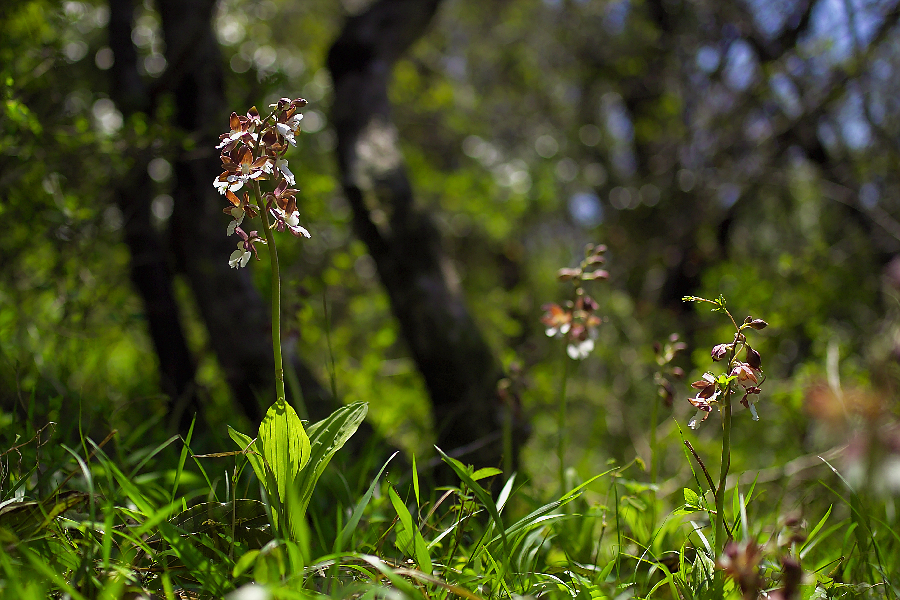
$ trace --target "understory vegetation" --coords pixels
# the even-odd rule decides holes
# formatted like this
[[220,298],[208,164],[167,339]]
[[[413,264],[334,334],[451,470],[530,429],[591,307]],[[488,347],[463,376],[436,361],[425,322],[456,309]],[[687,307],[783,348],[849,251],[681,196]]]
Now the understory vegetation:
[[[112,432],[98,441],[83,432],[80,421],[20,426],[3,455],[3,498],[0,507],[0,592],[8,598],[276,598],[345,597],[428,598],[758,598],[896,598],[900,592],[900,537],[895,507],[898,425],[881,395],[842,387],[838,377],[808,390],[808,408],[824,427],[860,427],[854,438],[826,453],[799,457],[768,469],[742,468],[766,437],[761,429],[787,426],[767,420],[762,357],[753,346],[769,324],[752,316],[736,322],[721,295],[717,299],[687,298],[727,317],[735,331],[710,351],[714,367],[692,385],[697,413],[688,423],[659,416],[688,395],[683,370],[672,365],[685,345],[675,337],[655,346],[657,396],[644,399],[653,407],[647,459],[637,457],[624,464],[611,459],[603,470],[584,478],[564,461],[572,422],[565,417],[567,368],[562,370],[557,441],[558,482],[541,486],[522,474],[489,467],[476,470],[436,449],[454,484],[434,485],[434,463],[409,462],[371,446],[352,458],[339,452],[366,415],[366,403],[348,404],[323,422],[303,426],[291,406],[272,405],[255,439],[228,428],[238,450],[205,454],[192,451],[192,432],[147,446],[144,431]],[[577,301],[547,307],[548,335],[566,335],[570,345],[591,337],[577,327],[601,325],[589,308],[597,303],[576,283]],[[608,273],[594,269],[606,248],[590,246],[580,268],[560,270],[561,280],[604,279]],[[713,436],[698,440],[692,431],[706,421]],[[31,415],[39,413],[34,396],[20,398]],[[65,438],[81,441],[74,448],[59,442]],[[564,361],[581,359],[569,350]]]
[[643,0],[303,0],[20,0],[0,4],[0,253],[0,599],[383,598],[387,600],[900,599],[900,102],[900,11],[895,0]]

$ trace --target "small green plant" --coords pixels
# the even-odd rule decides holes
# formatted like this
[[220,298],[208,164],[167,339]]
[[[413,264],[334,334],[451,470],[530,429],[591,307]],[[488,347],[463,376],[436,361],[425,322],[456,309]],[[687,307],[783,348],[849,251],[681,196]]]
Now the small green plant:
[[726,542],[725,503],[725,488],[731,461],[732,399],[734,394],[739,388],[743,393],[740,403],[751,411],[754,420],[758,420],[758,414],[751,399],[761,393],[760,387],[765,379],[761,369],[761,356],[749,343],[744,333],[747,329],[762,330],[767,326],[767,322],[748,316],[739,326],[728,310],[724,296],[720,295],[715,301],[688,295],[682,299],[687,302],[699,302],[713,304],[712,312],[725,312],[736,330],[732,341],[715,345],[710,354],[714,362],[724,362],[726,368],[724,372],[717,375],[711,372],[704,373],[702,379],[691,384],[698,393],[688,401],[698,410],[688,424],[694,430],[707,419],[715,405],[722,416],[722,429],[721,460],[718,485],[712,486],[715,500],[715,513],[713,517],[715,525],[714,559],[723,552]]
[[[589,244],[585,249],[585,257],[577,268],[561,268],[557,273],[558,280],[571,282],[573,288],[574,300],[569,300],[562,306],[555,303],[548,303],[542,307],[545,312],[540,321],[547,327],[545,331],[548,337],[563,338],[567,339],[566,354],[573,360],[583,360],[593,351],[596,338],[598,334],[597,328],[602,322],[602,318],[595,314],[599,307],[597,303],[584,289],[583,283],[587,281],[608,279],[609,273],[600,267],[605,261],[606,246]],[[569,361],[565,360],[561,378],[557,417],[558,437],[557,452],[560,495],[566,490],[565,471],[566,389],[568,377]]]
[[[229,132],[221,135],[218,148],[224,171],[212,183],[232,204],[223,211],[233,219],[227,228],[227,235],[237,234],[241,239],[228,261],[232,268],[244,267],[257,252],[256,243],[267,245],[270,255],[272,304],[271,313],[276,389],[276,400],[266,412],[255,440],[229,427],[231,438],[240,445],[265,490],[272,507],[274,524],[286,538],[299,541],[305,538],[304,519],[313,489],[327,463],[356,430],[368,411],[364,403],[341,408],[328,418],[312,426],[308,434],[295,410],[286,400],[281,340],[280,309],[280,275],[278,257],[273,230],[288,231],[296,237],[310,237],[310,233],[300,225],[296,201],[295,179],[285,157],[290,146],[295,146],[305,100],[283,98],[271,106],[271,112],[263,118],[254,106],[243,117],[232,112]],[[246,233],[242,227],[245,219],[261,219],[264,238],[259,237],[256,230]],[[273,180],[275,189],[263,194],[260,181]],[[253,190],[254,200],[246,190],[240,199],[235,193],[245,185]]]

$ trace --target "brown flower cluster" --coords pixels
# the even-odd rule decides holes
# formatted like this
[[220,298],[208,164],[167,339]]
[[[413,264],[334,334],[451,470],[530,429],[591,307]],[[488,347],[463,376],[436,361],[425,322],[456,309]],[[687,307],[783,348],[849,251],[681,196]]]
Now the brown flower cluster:
[[602,318],[595,313],[599,307],[596,301],[584,292],[583,281],[608,279],[609,273],[598,267],[605,262],[604,254],[607,249],[605,245],[588,245],[585,252],[585,258],[577,268],[561,268],[557,274],[559,281],[572,281],[575,293],[575,300],[565,302],[563,306],[555,303],[545,304],[542,308],[545,312],[540,321],[546,326],[546,334],[550,337],[564,337],[568,340],[567,353],[572,360],[583,360],[593,351],[598,327],[602,322]]
[[726,544],[722,555],[716,560],[716,566],[724,571],[727,577],[737,584],[742,593],[742,597],[746,600],[756,600],[762,584],[759,568],[759,564],[763,556],[762,547],[752,540],[742,543],[738,543],[734,541],[730,541]]
[[[803,576],[803,571],[799,558],[795,555],[796,549],[807,538],[800,530],[799,524],[787,522],[785,528],[793,533],[786,538],[787,544],[770,542],[763,547],[752,538],[741,542],[729,541],[714,565],[723,571],[726,577],[734,582],[740,591],[743,600],[791,600],[798,597]],[[763,562],[767,563],[767,579],[763,578],[760,568]],[[782,566],[780,572],[773,566],[778,563]],[[767,592],[762,589],[768,586],[773,587]]]
[[711,357],[714,362],[727,361],[728,367],[727,373],[717,376],[710,372],[704,373],[701,379],[692,383],[691,387],[698,391],[696,395],[688,400],[698,410],[688,425],[693,429],[697,428],[711,413],[714,405],[721,405],[722,396],[737,389],[744,392],[740,401],[742,405],[750,410],[754,420],[759,419],[752,397],[761,393],[760,386],[765,378],[761,368],[761,354],[750,346],[743,331],[747,329],[761,330],[768,325],[765,321],[748,316],[736,332],[732,342],[719,344],[712,348]]
[[[236,250],[229,259],[230,267],[246,266],[251,254],[256,255],[255,242],[266,243],[254,230],[247,234],[241,227],[245,217],[254,218],[262,213],[267,220],[270,215],[275,221],[264,226],[281,231],[287,230],[295,236],[310,237],[309,232],[300,225],[295,196],[299,191],[290,187],[296,183],[285,156],[289,146],[295,146],[302,114],[298,111],[307,104],[306,100],[282,98],[270,107],[273,111],[263,119],[254,106],[243,116],[232,113],[230,120],[230,131],[221,135],[217,149],[221,151],[222,173],[214,180],[213,186],[232,203],[222,211],[233,219],[227,229],[227,236],[237,234],[241,239]],[[258,202],[264,203],[264,209],[254,203],[246,189],[240,199],[236,193],[246,185],[254,186]],[[258,182],[272,178],[276,183],[274,190],[262,196]]]
[[797,597],[803,573],[799,560],[789,554],[780,555],[781,568],[780,578],[781,586],[768,592],[762,592],[763,582],[760,572],[760,564],[764,557],[764,548],[751,539],[741,543],[730,541],[726,545],[722,555],[716,560],[716,567],[723,570],[728,578],[735,582],[740,590],[744,600],[754,600],[766,598],[770,600],[791,600]]

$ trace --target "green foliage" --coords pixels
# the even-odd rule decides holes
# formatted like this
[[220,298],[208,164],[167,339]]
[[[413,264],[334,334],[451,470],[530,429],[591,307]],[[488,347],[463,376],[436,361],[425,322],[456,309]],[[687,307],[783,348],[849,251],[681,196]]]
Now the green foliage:
[[317,482],[335,453],[343,447],[362,422],[368,408],[363,402],[343,407],[324,420],[310,426],[308,434],[293,408],[282,399],[271,406],[259,428],[258,437],[254,440],[229,427],[229,435],[241,448],[241,454],[246,455],[271,504],[273,524],[277,530],[280,526],[290,540],[298,542],[306,537],[304,522],[308,506]]
[[399,525],[395,527],[397,548],[405,555],[414,558],[420,570],[430,576],[433,571],[433,565],[425,542],[419,529],[414,525],[411,514],[393,487],[389,487],[389,493],[390,499],[399,519]]
[[[686,486],[673,491],[683,502],[658,494],[655,487],[623,478],[625,467],[614,468],[585,481],[552,502],[541,502],[530,485],[517,486],[513,476],[494,494],[482,483],[499,474],[497,469],[476,470],[444,455],[461,485],[427,492],[415,501],[418,517],[402,498],[415,492],[381,480],[389,463],[368,483],[350,493],[352,503],[332,514],[307,514],[318,534],[333,535],[334,542],[324,554],[310,538],[291,541],[282,537],[273,512],[263,502],[238,494],[243,459],[260,458],[270,501],[277,499],[277,481],[250,439],[233,432],[245,452],[196,458],[203,461],[236,458],[227,499],[207,500],[215,492],[208,482],[180,475],[181,493],[169,502],[171,483],[154,471],[181,454],[127,449],[125,461],[140,465],[141,476],[113,463],[100,446],[85,438],[86,455],[60,450],[43,457],[69,476],[73,490],[40,492],[41,481],[14,470],[0,502],[0,533],[6,550],[0,554],[0,597],[32,597],[62,592],[74,597],[125,597],[136,592],[162,594],[184,589],[218,597],[245,586],[262,586],[274,596],[388,594],[417,598],[448,593],[473,600],[525,596],[612,598],[626,590],[637,597],[688,598],[740,597],[741,581],[723,560],[713,561],[703,514],[715,510],[708,495]],[[758,573],[761,589],[778,589],[790,578],[789,560],[798,560],[805,574],[797,598],[896,594],[893,584],[899,571],[896,517],[886,512],[884,500],[853,490],[843,481],[848,493],[833,493],[834,503],[808,524],[778,521],[778,512],[760,511],[765,484],[735,485],[724,516],[741,549],[758,558],[742,567]],[[365,408],[351,405],[338,416],[309,427],[311,457],[301,473],[329,459]],[[19,447],[26,465],[40,449],[33,439]],[[718,592],[715,574],[723,568],[728,576]]]
[[271,471],[277,488],[267,490],[274,495],[276,491],[280,502],[286,502],[288,487],[292,486],[299,473],[306,467],[310,459],[310,440],[295,410],[283,399],[279,399],[268,410],[260,426],[256,446],[262,455],[267,473]]
[[[896,113],[888,74],[898,61],[892,45],[832,77],[843,89],[820,94],[823,52],[798,51],[760,67],[763,76],[743,95],[721,79],[731,41],[710,32],[733,31],[728,10],[681,4],[630,3],[617,31],[615,2],[445,3],[431,30],[395,68],[390,94],[416,202],[434,215],[469,306],[504,365],[521,365],[520,409],[533,425],[517,476],[493,486],[493,473],[446,459],[460,483],[435,491],[428,480],[433,427],[426,393],[363,244],[354,240],[349,211],[334,174],[334,130],[328,123],[330,83],[323,61],[351,3],[229,0],[220,4],[216,27],[228,73],[228,105],[245,106],[299,93],[312,102],[295,172],[302,185],[301,222],[317,224],[309,245],[281,248],[285,331],[299,332],[295,349],[339,395],[354,402],[326,421],[304,428],[288,405],[277,406],[255,439],[228,428],[241,452],[196,456],[191,448],[223,445],[209,430],[183,442],[163,431],[164,405],[145,314],[129,284],[129,259],[112,190],[140,151],[163,160],[197,148],[164,125],[173,103],[162,91],[158,117],[123,117],[109,99],[109,77],[96,58],[106,47],[105,3],[26,0],[0,10],[0,368],[0,598],[175,596],[180,589],[218,598],[244,585],[260,585],[277,597],[506,598],[741,597],[733,578],[715,587],[716,515],[740,544],[759,543],[761,586],[771,592],[785,585],[787,557],[801,561],[800,598],[900,598],[900,544],[886,426],[896,421],[897,290],[886,265],[896,252]],[[672,364],[699,379],[714,345],[732,338],[731,324],[677,305],[682,294],[728,300],[734,314],[765,315],[770,326],[753,341],[768,377],[756,425],[736,405],[729,473],[719,503],[686,440],[714,475],[722,439],[717,426],[680,433],[689,416],[688,387],[677,380],[672,408],[656,400],[652,344],[677,330],[690,349]],[[577,264],[584,241],[607,239],[614,268],[596,313],[604,315],[593,354],[569,372],[563,425],[554,418],[560,370],[539,320],[543,303],[563,296],[553,272]],[[229,390],[182,274],[175,287],[213,426],[231,416]],[[420,457],[411,474],[381,464],[375,453],[327,466],[369,411],[374,428]],[[163,32],[151,2],[137,7],[140,64],[159,54]],[[852,149],[841,139],[858,95],[875,131],[869,147]],[[595,194],[604,219],[591,225],[576,220],[570,203],[577,192]],[[805,106],[796,121],[770,86],[787,72]],[[722,51],[721,67],[701,73],[692,54],[699,49]],[[859,393],[881,398],[874,418],[852,407]],[[825,144],[825,163],[816,163],[798,146],[811,139]],[[761,120],[775,133],[748,141],[744,131]],[[253,274],[264,296],[271,272],[263,265]],[[157,199],[172,193],[170,179],[152,183]],[[871,207],[862,201],[867,183],[880,191]],[[722,201],[731,184],[741,191],[733,205]],[[833,404],[814,404],[816,384]],[[735,29],[747,35],[756,28],[750,18]],[[727,374],[716,375],[718,387],[735,386]],[[113,444],[94,443],[116,428]],[[650,477],[635,459],[652,463]]]
[[364,420],[368,407],[366,403],[356,403],[340,408],[324,420],[309,426],[309,435],[311,448],[310,453],[309,468],[301,471],[295,476],[294,485],[298,492],[300,514],[304,514],[310,501],[317,482],[336,452],[342,448]]

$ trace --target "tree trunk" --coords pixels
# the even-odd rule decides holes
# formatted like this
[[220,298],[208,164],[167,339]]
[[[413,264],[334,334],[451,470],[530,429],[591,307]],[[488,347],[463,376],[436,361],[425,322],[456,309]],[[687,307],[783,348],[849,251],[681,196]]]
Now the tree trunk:
[[[165,244],[153,226],[151,216],[152,188],[147,169],[149,157],[146,151],[135,153],[133,165],[117,186],[114,197],[123,217],[124,240],[130,251],[131,279],[144,304],[150,336],[159,360],[160,387],[169,399],[169,425],[186,431],[200,406],[195,383],[195,361],[189,350],[180,321],[180,312],[173,293],[172,276],[167,260]],[[131,40],[133,9],[132,0],[110,0],[109,42],[116,58],[111,74],[111,92],[118,106],[126,117],[138,112],[150,112],[152,101],[137,69],[137,54]]]
[[[158,2],[166,43],[167,70],[149,89],[137,71],[137,54],[131,42],[133,11],[132,0],[110,0],[110,45],[116,57],[112,72],[112,91],[118,106],[126,115],[143,110],[151,119],[158,94],[174,92],[176,107],[175,121],[179,128],[193,138],[195,150],[182,152],[174,162],[173,213],[170,222],[171,251],[178,267],[187,277],[210,337],[210,343],[221,364],[235,400],[251,420],[257,423],[261,416],[260,402],[267,404],[275,389],[269,314],[266,303],[254,287],[249,272],[230,270],[226,261],[236,243],[225,235],[224,203],[211,184],[221,167],[215,147],[220,131],[227,128],[228,109],[224,98],[224,77],[219,50],[211,25],[215,2],[209,1],[187,3],[169,0]],[[151,337],[160,361],[161,388],[170,398],[170,413],[184,432],[201,403],[196,396],[195,367],[180,324],[179,309],[172,292],[172,275],[163,238],[152,227],[150,185],[146,169],[149,156],[141,155],[117,192],[117,200],[125,219],[125,240],[132,254],[132,279],[145,307]],[[288,351],[312,420],[322,419],[337,405],[304,362]]]
[[430,395],[437,426],[438,444],[445,452],[463,455],[463,460],[481,466],[499,466],[502,455],[501,432],[502,408],[497,395],[497,384],[503,372],[469,312],[443,248],[440,233],[430,217],[415,206],[412,190],[402,162],[395,128],[390,118],[388,83],[394,62],[421,36],[438,8],[439,0],[380,0],[360,15],[349,18],[328,54],[328,66],[334,81],[334,105],[331,113],[337,132],[337,156],[344,190],[353,211],[353,225],[358,236],[366,243],[391,302],[392,309]]

